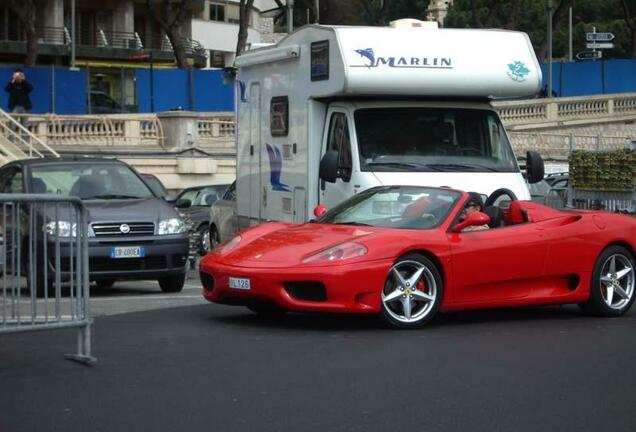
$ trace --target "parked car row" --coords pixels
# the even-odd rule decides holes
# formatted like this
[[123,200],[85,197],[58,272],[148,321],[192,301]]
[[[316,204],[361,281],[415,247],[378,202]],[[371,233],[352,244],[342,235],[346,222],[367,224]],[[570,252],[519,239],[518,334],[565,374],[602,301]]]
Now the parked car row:
[[[163,292],[180,292],[184,286],[189,257],[205,254],[210,248],[209,207],[222,196],[229,185],[210,185],[187,188],[177,195],[171,195],[157,177],[151,174],[140,174],[124,162],[112,159],[81,157],[64,157],[22,160],[9,163],[0,168],[0,193],[47,193],[80,198],[89,214],[88,231],[90,281],[106,289],[119,280],[157,280]],[[72,251],[70,240],[76,236],[75,219],[69,215],[54,214],[44,206],[36,210],[38,223],[43,224],[48,236],[34,236],[40,251],[50,250],[57,241],[61,246],[60,254],[62,263],[67,262]],[[31,259],[25,255],[28,248],[15,248],[18,238],[0,239],[2,263],[13,263],[10,271],[18,270],[16,262],[22,263],[20,273],[25,275]],[[49,262],[46,271],[37,268],[35,286],[39,295],[50,289],[58,271],[63,281],[72,269]],[[52,261],[54,253],[39,252],[44,255],[34,262]],[[23,244],[29,243],[29,234],[27,230],[18,236]],[[24,208],[20,221],[31,217]],[[5,219],[6,225],[17,223],[17,219]]]

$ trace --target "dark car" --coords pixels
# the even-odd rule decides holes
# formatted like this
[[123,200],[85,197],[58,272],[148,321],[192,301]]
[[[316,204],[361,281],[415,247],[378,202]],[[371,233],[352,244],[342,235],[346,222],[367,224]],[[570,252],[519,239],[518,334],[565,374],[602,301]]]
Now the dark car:
[[143,179],[153,192],[156,195],[162,198],[168,197],[169,194],[162,182],[155,175],[146,173],[140,173],[141,178]]
[[90,112],[93,114],[109,114],[126,113],[130,111],[124,108],[108,94],[104,92],[98,91],[90,91]]
[[204,255],[210,248],[209,228],[210,224],[209,214],[210,206],[222,196],[229,185],[227,184],[222,184],[218,185],[209,185],[193,187],[185,189],[177,196],[175,205],[182,214],[190,221],[192,228],[192,237],[195,244],[195,248],[199,254]]
[[[182,290],[185,281],[188,256],[188,237],[184,221],[172,206],[154,194],[134,170],[123,162],[111,159],[85,158],[47,158],[15,161],[0,168],[0,191],[4,193],[49,193],[80,198],[88,212],[89,278],[100,286],[109,288],[117,280],[157,280],[163,292],[177,292]],[[53,248],[54,238],[66,238],[67,242],[60,242],[62,260],[71,256],[68,248],[73,242],[67,240],[75,236],[72,222],[64,221],[63,212],[53,219],[51,214],[39,215],[40,219],[57,220],[58,226],[70,227],[65,234],[49,233],[47,240],[49,247]],[[39,292],[44,291],[47,281],[37,279],[36,284]],[[48,272],[49,281],[56,276]],[[60,270],[64,278],[65,267]]]

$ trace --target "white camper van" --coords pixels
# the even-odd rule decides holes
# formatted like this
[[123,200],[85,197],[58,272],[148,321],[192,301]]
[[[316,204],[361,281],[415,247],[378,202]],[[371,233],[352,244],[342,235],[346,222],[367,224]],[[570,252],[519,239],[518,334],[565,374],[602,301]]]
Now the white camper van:
[[[276,45],[246,52],[236,59],[239,87],[238,108],[237,205],[240,228],[267,220],[302,222],[311,218],[314,206],[323,204],[330,208],[356,193],[374,186],[394,184],[445,186],[489,195],[496,189],[507,188],[520,199],[530,199],[527,186],[499,117],[490,104],[491,98],[532,96],[537,93],[541,82],[540,68],[527,35],[519,32],[495,30],[330,26],[310,25],[298,29]],[[536,178],[543,176],[543,162],[535,153],[528,160],[528,176]]]

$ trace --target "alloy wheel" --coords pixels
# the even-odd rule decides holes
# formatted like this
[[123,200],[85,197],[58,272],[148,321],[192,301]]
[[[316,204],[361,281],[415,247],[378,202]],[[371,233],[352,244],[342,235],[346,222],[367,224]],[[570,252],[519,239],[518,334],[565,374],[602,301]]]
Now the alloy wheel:
[[390,271],[382,295],[382,299],[386,312],[397,321],[407,324],[415,323],[426,318],[433,309],[438,291],[434,275],[428,267],[419,261],[411,260],[403,260],[395,264]]
[[619,310],[629,303],[633,295],[636,280],[633,266],[630,260],[625,256],[621,254],[614,254],[607,258],[602,267],[600,279],[601,287],[601,293],[603,300],[608,307],[612,309]]

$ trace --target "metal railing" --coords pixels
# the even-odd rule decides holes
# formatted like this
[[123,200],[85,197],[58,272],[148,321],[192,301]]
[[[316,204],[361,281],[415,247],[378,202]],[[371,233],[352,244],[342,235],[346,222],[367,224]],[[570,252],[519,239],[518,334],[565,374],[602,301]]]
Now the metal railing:
[[10,115],[0,108],[0,160],[5,163],[12,160],[21,159],[29,157],[43,157],[47,155],[59,157],[57,152],[28,129],[24,124],[28,124],[30,114],[16,114]]
[[[38,43],[43,44],[69,45],[71,41],[67,27],[58,27],[38,26],[36,28],[36,32]],[[0,32],[0,40],[14,42],[26,42],[26,34],[22,32],[13,35],[6,31],[4,32]]]
[[92,321],[90,310],[87,212],[79,198],[44,194],[0,194],[2,246],[0,263],[2,267],[1,288],[0,334],[4,333],[69,328],[77,328],[77,353],[67,354],[67,358],[86,364],[92,364],[97,361],[91,354],[91,333]]

